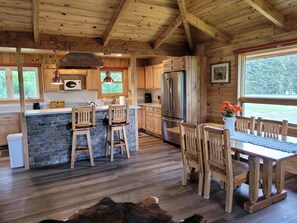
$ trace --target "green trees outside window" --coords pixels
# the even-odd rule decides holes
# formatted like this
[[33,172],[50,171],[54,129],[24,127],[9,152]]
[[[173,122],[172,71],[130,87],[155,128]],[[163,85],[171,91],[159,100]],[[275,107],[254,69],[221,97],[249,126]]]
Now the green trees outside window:
[[110,71],[110,75],[111,77],[114,81],[115,82],[111,84],[109,83],[106,84],[102,82],[106,76],[106,71],[101,71],[100,74],[102,86],[102,94],[119,94],[124,93],[123,82],[123,73],[120,71]]
[[[20,95],[19,90],[19,85],[17,68],[15,67],[3,67],[0,71],[0,99],[5,100],[10,100],[19,99]],[[24,67],[23,70],[24,89],[25,97],[27,98],[34,99],[39,98],[39,90],[38,75],[37,68],[34,68]]]

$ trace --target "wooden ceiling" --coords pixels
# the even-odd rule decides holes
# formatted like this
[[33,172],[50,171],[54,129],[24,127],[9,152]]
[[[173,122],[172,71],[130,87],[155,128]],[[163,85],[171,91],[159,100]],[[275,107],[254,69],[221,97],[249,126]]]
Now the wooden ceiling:
[[[131,53],[131,48],[136,41],[135,47],[143,47],[142,54],[149,53],[168,53],[167,47],[177,47],[176,49],[184,48],[183,53],[193,51],[196,44],[215,39],[217,41],[227,44],[238,35],[255,30],[272,27],[277,27],[286,31],[290,30],[289,24],[297,15],[297,0],[179,0],[1,0],[0,5],[0,29],[2,33],[0,41],[0,46],[10,46],[17,45],[17,39],[22,37],[28,41],[32,37],[33,43],[26,44],[38,48],[61,47],[62,43],[49,44],[44,42],[56,41],[61,40],[61,35],[67,42],[71,36],[76,40],[89,39],[96,39],[98,46],[92,49],[111,52]],[[68,44],[68,48],[75,49],[72,45]],[[24,38],[25,33],[32,34]],[[20,37],[18,32],[24,32]],[[124,46],[130,50],[123,50]]]

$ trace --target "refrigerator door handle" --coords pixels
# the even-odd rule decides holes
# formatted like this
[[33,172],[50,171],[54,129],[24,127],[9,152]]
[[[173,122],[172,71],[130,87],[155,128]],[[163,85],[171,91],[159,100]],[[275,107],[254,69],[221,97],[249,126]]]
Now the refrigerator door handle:
[[166,101],[166,111],[169,112],[170,112],[170,78],[166,78],[167,92],[167,96],[169,100]]
[[173,112],[173,78],[170,78],[170,98],[171,96],[170,100],[171,98],[170,103],[170,111]]

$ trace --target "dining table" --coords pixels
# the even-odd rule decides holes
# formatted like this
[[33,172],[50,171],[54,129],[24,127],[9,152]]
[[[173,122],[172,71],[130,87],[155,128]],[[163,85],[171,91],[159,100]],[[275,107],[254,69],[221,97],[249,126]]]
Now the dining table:
[[[249,200],[244,203],[244,208],[247,212],[252,213],[284,199],[287,197],[287,193],[284,189],[285,174],[283,162],[285,160],[297,156],[297,138],[288,136],[284,139],[280,138],[278,139],[274,139],[263,137],[256,132],[252,134],[237,132],[230,137],[231,149],[237,153],[246,155],[248,157],[249,171]],[[218,128],[224,128],[224,125],[216,123],[203,123],[203,125]],[[273,190],[273,169],[275,169],[275,190]],[[262,180],[262,196],[259,196],[260,184],[260,180]],[[178,127],[169,129],[169,131],[174,131],[175,133],[179,133]],[[286,147],[292,148],[287,151]]]

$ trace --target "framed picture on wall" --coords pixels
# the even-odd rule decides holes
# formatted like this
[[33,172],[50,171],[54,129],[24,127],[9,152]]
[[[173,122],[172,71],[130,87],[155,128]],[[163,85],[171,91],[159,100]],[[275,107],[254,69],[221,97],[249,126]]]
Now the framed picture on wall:
[[213,64],[211,66],[211,82],[212,84],[217,83],[229,83],[230,81],[230,62],[223,62],[225,63]]

